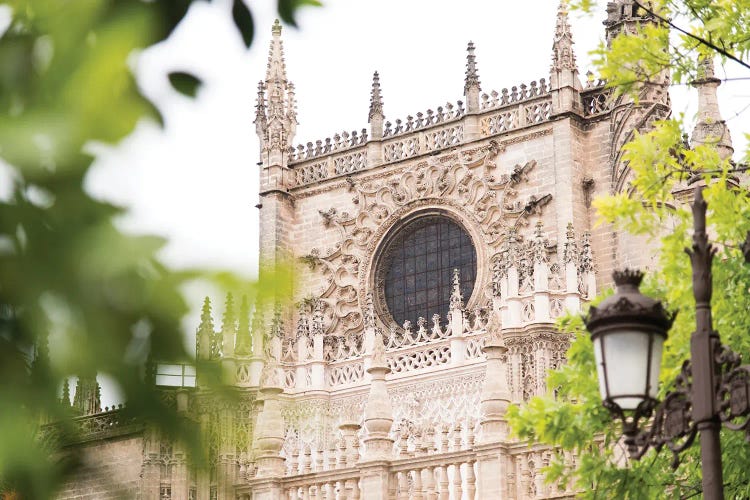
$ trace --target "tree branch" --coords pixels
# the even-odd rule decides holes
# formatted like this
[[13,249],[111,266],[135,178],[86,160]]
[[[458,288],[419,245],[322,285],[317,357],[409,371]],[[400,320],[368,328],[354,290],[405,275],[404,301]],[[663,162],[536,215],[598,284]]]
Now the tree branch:
[[720,54],[738,63],[750,71],[750,64],[743,61],[727,51],[711,42],[701,37],[688,32],[673,23],[668,19],[663,17],[644,6],[636,0],[634,4],[649,14],[655,17],[668,25],[672,28],[689,37],[714,50]]

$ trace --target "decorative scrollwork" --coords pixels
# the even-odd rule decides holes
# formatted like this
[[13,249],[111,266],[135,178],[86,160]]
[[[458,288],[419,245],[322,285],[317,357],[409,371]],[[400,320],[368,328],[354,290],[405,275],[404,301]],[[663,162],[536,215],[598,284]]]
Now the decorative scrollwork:
[[[628,416],[616,405],[604,403],[606,407],[623,422],[624,441],[631,459],[639,459],[652,447],[658,451],[665,446],[673,453],[672,467],[676,469],[680,462],[679,454],[692,445],[699,431],[692,415],[692,369],[689,361],[685,361],[675,383],[675,388],[667,393],[663,401],[657,404],[656,400],[646,400],[635,410],[634,414]],[[746,432],[746,440],[750,441],[750,365],[741,365],[741,357],[723,344],[716,349],[715,361],[718,378],[716,400],[716,409],[720,420],[727,429]],[[641,420],[649,421],[645,428],[639,430],[639,424]]]
[[741,365],[741,357],[732,351],[725,345],[721,345],[717,350],[716,357],[716,362],[721,372],[716,401],[716,406],[720,420],[725,427],[731,430],[744,431],[746,435],[746,439],[750,442],[750,365]]

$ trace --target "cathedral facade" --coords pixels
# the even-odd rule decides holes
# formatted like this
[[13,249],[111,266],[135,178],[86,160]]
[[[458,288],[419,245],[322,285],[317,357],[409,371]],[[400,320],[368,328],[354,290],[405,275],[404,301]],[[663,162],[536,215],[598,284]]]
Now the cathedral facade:
[[[246,301],[237,308],[229,298],[220,328],[216,330],[207,299],[198,331],[196,357],[221,364],[240,401],[217,404],[190,367],[166,368],[156,374],[169,403],[198,423],[210,439],[210,468],[194,470],[184,449],[134,422],[120,422],[116,408],[79,418],[91,438],[82,444],[91,460],[89,475],[71,482],[60,498],[102,498],[114,491],[100,484],[113,483],[129,496],[147,499],[517,499],[574,497],[570,484],[546,485],[542,471],[556,450],[513,440],[504,417],[507,406],[547,393],[546,372],[564,363],[570,338],[555,329],[556,318],[579,310],[606,284],[613,268],[647,265],[648,254],[640,242],[595,223],[591,200],[598,195],[628,190],[629,169],[621,160],[621,147],[637,131],[670,114],[667,76],[643,86],[637,104],[627,97],[617,97],[600,81],[579,76],[567,14],[562,6],[558,12],[548,77],[497,91],[483,89],[472,43],[467,46],[464,98],[402,119],[388,119],[377,72],[373,76],[367,128],[296,146],[294,142],[297,121],[294,85],[287,79],[280,24],[273,25],[266,78],[259,84],[255,123],[261,147],[260,217],[261,263],[294,262],[297,276],[295,306],[280,305],[269,317],[251,317]],[[607,40],[649,20],[628,0],[610,2],[605,27]]]

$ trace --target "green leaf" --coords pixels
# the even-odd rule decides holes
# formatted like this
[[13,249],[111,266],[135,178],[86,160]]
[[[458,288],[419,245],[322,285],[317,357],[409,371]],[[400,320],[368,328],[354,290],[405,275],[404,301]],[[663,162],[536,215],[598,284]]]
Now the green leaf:
[[252,42],[254,34],[254,24],[252,16],[249,10],[243,0],[233,0],[232,15],[234,23],[239,31],[246,46],[249,47]]
[[318,7],[323,5],[319,0],[278,0],[278,11],[279,15],[284,22],[294,27],[298,27],[295,18],[296,12],[300,7],[309,6]]
[[185,96],[192,98],[196,96],[198,90],[202,84],[201,80],[192,74],[184,72],[172,72],[167,75],[173,88]]

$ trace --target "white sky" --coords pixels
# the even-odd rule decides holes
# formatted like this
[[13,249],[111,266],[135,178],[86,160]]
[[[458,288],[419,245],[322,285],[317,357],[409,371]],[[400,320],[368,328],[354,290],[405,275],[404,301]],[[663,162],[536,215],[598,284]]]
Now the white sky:
[[[197,2],[171,39],[142,53],[135,64],[142,89],[163,111],[167,125],[164,131],[145,121],[118,147],[103,156],[88,178],[90,191],[131,208],[123,226],[135,231],[162,234],[170,239],[163,257],[175,267],[196,266],[228,269],[251,276],[257,264],[257,215],[258,143],[252,123],[257,82],[264,77],[275,1],[251,2],[256,28],[254,44],[246,51],[230,20],[231,1],[222,0],[211,3]],[[363,0],[326,0],[323,8],[304,8],[299,14],[300,31],[287,27],[283,30],[288,77],[296,84],[299,123],[295,144],[326,138],[338,132],[366,127],[372,71],[380,71],[387,121],[462,99],[466,42],[474,40],[483,90],[487,92],[548,76],[557,0],[528,0],[524,2]],[[572,12],[571,21],[581,75],[590,67],[588,54],[603,35],[602,16],[584,19]],[[169,88],[166,72],[190,69],[206,82],[196,100],[186,99]],[[729,118],[749,102],[740,82],[720,86],[724,117]],[[674,112],[694,112],[685,106],[685,87],[673,89]],[[730,119],[736,146],[740,146],[741,130],[750,130]]]
[[[257,264],[258,145],[253,122],[257,82],[264,77],[276,1],[250,2],[256,28],[253,45],[246,51],[231,22],[229,0],[196,3],[183,23],[166,43],[148,49],[134,59],[138,80],[145,94],[156,102],[167,120],[164,131],[146,121],[117,147],[105,152],[87,178],[90,192],[131,208],[122,226],[136,232],[161,234],[169,239],[163,258],[175,268],[194,266],[228,269],[252,277]],[[372,72],[380,71],[386,120],[392,120],[462,99],[466,43],[474,40],[483,92],[548,77],[557,0],[498,1],[456,0],[324,0],[324,8],[304,8],[297,17],[301,30],[285,27],[282,34],[289,77],[296,85],[299,124],[295,144],[332,136],[336,132],[366,128]],[[745,149],[741,131],[750,130],[747,111],[736,119],[730,118],[750,103],[748,92],[739,81],[719,88],[724,118],[729,119],[737,151]],[[581,79],[590,66],[588,53],[604,35],[603,13],[592,19],[570,14]],[[169,88],[167,72],[188,69],[201,76],[205,84],[195,101],[183,97]],[[692,117],[695,108],[686,107],[686,96],[695,101],[695,92],[683,87],[673,90],[673,111]],[[186,320],[190,347],[197,322],[196,314]],[[189,294],[198,298],[208,292],[203,288]],[[717,65],[717,77],[725,76]]]

